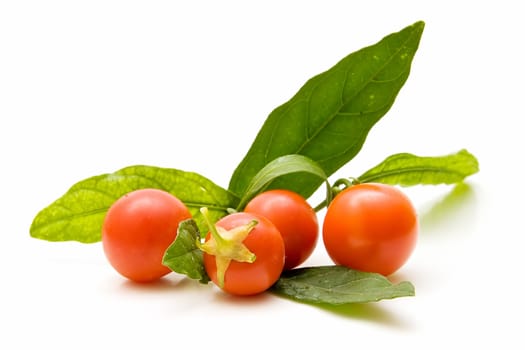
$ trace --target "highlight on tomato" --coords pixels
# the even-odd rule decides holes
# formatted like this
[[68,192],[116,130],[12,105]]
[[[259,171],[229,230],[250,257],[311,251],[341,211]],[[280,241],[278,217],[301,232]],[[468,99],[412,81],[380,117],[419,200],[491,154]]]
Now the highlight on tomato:
[[205,270],[212,282],[226,292],[235,295],[244,296],[258,294],[267,290],[278,280],[283,270],[285,258],[285,249],[284,242],[280,233],[273,223],[266,218],[258,214],[242,212],[234,213],[223,217],[214,224],[210,221],[207,215],[207,209],[203,207],[202,212],[208,224],[210,230],[206,236],[204,243],[198,243],[199,248],[204,251],[203,257]]
[[304,197],[290,190],[276,189],[261,193],[252,199],[245,207],[243,211],[261,215],[267,218],[277,227],[283,238],[285,246],[285,261],[284,270],[290,270],[300,265],[310,257],[317,244],[319,233],[319,226],[316,213]]
[[118,199],[109,209],[104,219],[102,233],[102,242],[105,255],[113,268],[123,276],[135,282],[149,282],[157,280],[169,273],[170,269],[162,264],[163,255],[171,243],[175,240],[179,223],[183,220],[191,218],[191,214],[183,202],[168,192],[157,189],[140,189],[131,192]]
[[327,252],[334,263],[358,270],[379,273],[386,276],[392,274],[405,264],[415,248],[419,229],[417,213],[409,198],[398,188],[390,185],[375,183],[363,183],[350,186],[340,192],[328,206],[323,225],[323,241]]

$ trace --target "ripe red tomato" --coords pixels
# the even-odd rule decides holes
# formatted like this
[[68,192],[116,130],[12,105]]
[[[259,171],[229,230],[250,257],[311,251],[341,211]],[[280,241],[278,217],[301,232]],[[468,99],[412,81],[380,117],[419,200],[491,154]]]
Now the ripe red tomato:
[[[283,270],[285,253],[284,242],[277,228],[267,219],[259,215],[251,213],[239,212],[223,217],[216,223],[216,227],[231,233],[240,228],[247,227],[255,220],[254,226],[251,226],[247,235],[241,242],[247,250],[255,255],[255,259],[251,262],[230,261],[224,274],[224,279],[222,287],[218,277],[216,256],[205,252],[204,257],[205,270],[212,281],[226,292],[236,295],[255,295],[268,289],[278,280]],[[208,233],[205,244],[212,239],[212,235]],[[224,238],[230,234],[224,234]],[[236,246],[235,251],[240,247]]]
[[389,275],[398,270],[408,259],[414,250],[418,233],[418,220],[416,211],[408,197],[399,189],[390,185],[371,183],[365,183],[352,186],[339,193],[330,204],[327,210],[323,225],[323,239],[326,250],[334,263],[358,270]]
[[283,238],[285,246],[285,264],[284,269],[289,270],[303,263],[312,254],[317,243],[319,232],[319,226],[316,213],[306,200],[300,195],[292,191],[276,189],[264,192],[256,196],[246,205],[244,211],[258,214],[263,216],[270,220],[277,228],[280,232]]
[[179,222],[191,217],[189,210],[179,199],[167,192],[156,189],[141,189],[129,193],[118,199],[109,209],[104,220],[102,234],[102,243],[105,254],[110,263],[120,274],[129,279],[138,282],[148,282],[156,280],[169,273],[170,269],[161,263],[166,250],[176,237]]

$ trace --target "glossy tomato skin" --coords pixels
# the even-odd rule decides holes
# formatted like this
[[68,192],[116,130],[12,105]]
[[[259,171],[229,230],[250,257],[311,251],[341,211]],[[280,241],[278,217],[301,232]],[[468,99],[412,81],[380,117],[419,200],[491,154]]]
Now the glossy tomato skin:
[[162,264],[163,254],[176,237],[179,223],[183,220],[191,218],[191,214],[185,205],[178,198],[167,192],[156,189],[141,189],[129,193],[118,199],[109,209],[104,220],[102,234],[102,243],[106,257],[115,270],[128,279],[138,282],[148,282],[155,281],[172,271]]
[[416,245],[418,233],[418,220],[416,211],[408,197],[400,189],[389,185],[373,183],[365,183],[352,186],[339,193],[330,204],[327,210],[323,225],[323,241],[327,252],[334,263],[358,270],[370,272],[376,272],[386,276],[393,273],[403,266],[411,255]]
[[[216,226],[229,230],[248,224],[253,220],[257,220],[257,224],[243,241],[243,243],[256,257],[255,261],[251,263],[245,262],[231,261],[225,274],[223,290],[230,294],[242,296],[255,295],[263,292],[270,288],[279,278],[283,270],[285,253],[284,242],[277,228],[267,219],[259,215],[251,213],[239,212],[221,218],[216,224]],[[204,263],[205,269],[208,275],[213,282],[218,286],[217,272],[215,256],[204,253]],[[208,234],[206,240],[210,239],[210,234]]]
[[263,216],[270,220],[277,228],[280,232],[283,238],[285,246],[285,264],[284,269],[289,270],[298,266],[307,260],[315,249],[318,240],[319,232],[319,226],[317,217],[315,211],[301,195],[289,190],[276,189],[267,191],[260,194],[253,198],[246,206],[244,211],[258,214]]

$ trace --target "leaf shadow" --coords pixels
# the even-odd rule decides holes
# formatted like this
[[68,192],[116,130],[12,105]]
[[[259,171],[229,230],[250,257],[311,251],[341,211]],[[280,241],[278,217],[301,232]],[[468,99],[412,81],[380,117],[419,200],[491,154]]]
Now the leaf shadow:
[[399,328],[401,329],[408,328],[408,324],[407,324],[390,312],[376,303],[353,303],[355,304],[335,305],[323,305],[321,308],[333,314],[343,317],[357,319],[395,328]]
[[476,194],[473,188],[470,184],[463,182],[457,184],[440,200],[436,202],[429,208],[421,213],[419,217],[420,225],[423,232],[430,232],[435,229],[444,225],[450,224],[460,217],[471,216],[475,215],[476,207]]
[[279,297],[312,307],[315,307],[321,310],[337,316],[349,319],[353,319],[370,322],[372,323],[399,329],[405,329],[410,328],[408,324],[378,304],[381,302],[357,303],[352,303],[336,305],[321,303],[312,303],[304,302],[289,298],[285,296],[274,293]]

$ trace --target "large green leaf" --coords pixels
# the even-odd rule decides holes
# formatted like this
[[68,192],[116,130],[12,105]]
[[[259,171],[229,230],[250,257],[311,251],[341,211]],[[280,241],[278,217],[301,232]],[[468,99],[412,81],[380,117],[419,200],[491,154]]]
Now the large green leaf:
[[31,237],[52,241],[67,241],[72,240],[87,243],[98,242],[101,238],[101,231],[103,220],[108,209],[118,198],[131,191],[143,188],[157,188],[171,193],[181,200],[189,209],[201,229],[206,227],[199,211],[200,207],[209,207],[210,216],[214,221],[225,215],[228,208],[235,208],[238,204],[239,198],[199,174],[173,169],[139,165],[124,168],[113,173],[91,177],[75,184],[61,197],[38,213],[34,219],[30,228]]
[[330,266],[309,267],[294,269],[284,272],[278,281],[272,288],[273,292],[302,302],[338,305],[354,303],[376,302],[382,300],[415,295],[414,286],[406,280],[395,285],[382,275],[375,273],[357,271],[341,266],[334,265]]
[[[300,154],[308,157],[320,165],[328,177],[353,158],[360,150],[370,129],[390,108],[409,75],[412,60],[417,50],[425,23],[420,21],[396,33],[390,34],[374,45],[366,47],[347,56],[330,69],[310,79],[289,101],[275,109],[267,118],[247,153],[232,175],[229,185],[230,190],[239,195],[245,192],[253,176],[267,164],[276,158],[288,154]],[[322,183],[322,178],[309,174],[301,174],[301,176],[287,175],[274,180],[268,188],[287,188],[295,191],[308,198]]]

